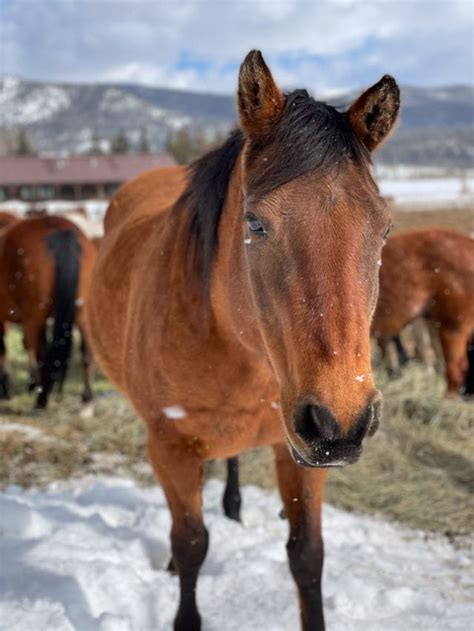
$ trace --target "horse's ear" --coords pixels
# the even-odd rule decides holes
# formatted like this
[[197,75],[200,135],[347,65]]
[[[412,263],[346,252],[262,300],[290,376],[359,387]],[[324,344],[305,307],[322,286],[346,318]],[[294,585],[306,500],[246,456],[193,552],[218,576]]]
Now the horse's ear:
[[254,49],[248,53],[240,68],[238,91],[238,106],[241,128],[248,137],[257,137],[267,132],[282,112],[284,105],[284,97],[276,85],[269,69],[266,64],[260,51]]
[[353,103],[348,112],[349,121],[355,133],[367,148],[372,151],[385,139],[393,127],[399,111],[400,101],[400,90],[395,80],[390,75],[385,75],[381,80],[366,91]]

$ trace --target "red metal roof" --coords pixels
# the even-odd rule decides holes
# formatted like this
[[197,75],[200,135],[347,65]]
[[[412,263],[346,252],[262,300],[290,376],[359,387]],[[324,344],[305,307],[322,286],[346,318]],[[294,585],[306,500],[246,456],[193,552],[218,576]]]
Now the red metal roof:
[[39,185],[99,183],[107,183],[124,182],[145,171],[155,168],[174,165],[174,160],[167,152],[158,154],[125,154],[86,156],[76,156],[65,158],[53,158],[26,156],[18,157],[0,157],[0,186],[27,185]]

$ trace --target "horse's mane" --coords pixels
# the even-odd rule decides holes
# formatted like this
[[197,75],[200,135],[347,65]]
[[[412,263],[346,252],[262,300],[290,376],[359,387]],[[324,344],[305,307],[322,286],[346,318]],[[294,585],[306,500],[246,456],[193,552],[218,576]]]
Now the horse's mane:
[[[249,175],[248,187],[255,196],[262,196],[293,179],[313,171],[325,173],[352,160],[367,166],[370,162],[369,153],[353,132],[345,113],[322,102],[315,101],[305,90],[297,90],[285,96],[285,106],[281,115],[270,131],[257,140],[249,142],[246,157]],[[205,294],[208,289],[212,265],[218,246],[218,230],[230,180],[236,161],[244,145],[245,138],[241,130],[235,130],[221,147],[206,154],[190,166],[188,184],[176,206],[189,214],[189,227],[187,257],[193,273],[198,273],[201,277]]]

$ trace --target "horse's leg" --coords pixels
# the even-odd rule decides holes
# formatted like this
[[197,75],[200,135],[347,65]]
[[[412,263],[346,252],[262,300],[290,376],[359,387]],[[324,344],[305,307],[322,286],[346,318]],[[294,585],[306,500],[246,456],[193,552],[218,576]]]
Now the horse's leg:
[[416,360],[428,368],[430,372],[434,372],[436,359],[433,344],[433,338],[430,324],[423,318],[420,317],[415,319],[412,325],[412,330],[415,343],[415,354]]
[[201,623],[196,601],[196,585],[199,571],[208,550],[208,533],[204,525],[202,513],[202,489],[204,481],[204,469],[202,460],[189,453],[186,445],[177,449],[161,444],[151,428],[149,435],[149,452],[153,468],[163,487],[172,516],[171,540],[174,570],[178,573],[180,582],[180,601],[174,624],[175,631],[200,631]]
[[240,522],[240,518],[241,498],[239,484],[239,466],[238,457],[236,457],[227,459],[227,480],[225,490],[223,497],[223,506],[225,514],[227,517],[236,521]]
[[409,357],[401,340],[400,335],[396,335],[392,338],[397,352],[398,363],[400,367],[405,366],[409,361]]
[[10,382],[8,373],[7,368],[7,354],[5,342],[5,326],[3,322],[0,322],[0,399],[10,399]]
[[447,384],[447,396],[452,397],[458,394],[463,384],[468,367],[468,362],[466,352],[467,343],[469,338],[469,332],[462,329],[455,329],[441,326],[439,333],[445,361]]
[[289,538],[287,547],[290,569],[298,588],[303,631],[325,631],[324,621],[321,587],[321,579],[323,563],[323,544],[321,530],[321,507],[326,470],[303,468],[293,462],[286,446],[274,447],[279,488],[289,520]]
[[84,386],[84,390],[82,396],[82,402],[87,403],[91,402],[93,398],[91,383],[93,375],[94,365],[92,353],[87,337],[84,326],[78,323],[78,327],[80,331],[81,339],[81,350]]
[[27,354],[28,360],[29,379],[27,387],[27,392],[33,392],[40,384],[40,375],[39,371],[42,359],[42,355],[46,346],[46,332],[44,328],[37,348],[29,349],[25,339],[24,346]]
[[468,344],[466,351],[467,358],[468,362],[468,367],[465,378],[463,394],[469,396],[474,395],[474,338]]
[[380,349],[387,373],[387,374],[390,379],[394,379],[400,376],[400,368],[395,346],[394,345],[393,338],[385,337],[377,338],[378,345]]
[[446,369],[444,359],[444,353],[440,338],[439,330],[436,326],[433,321],[426,319],[427,331],[432,349],[433,355],[433,365],[435,372],[441,375],[445,376]]
[[40,371],[46,347],[46,324],[32,320],[28,320],[23,323],[24,342],[24,346],[27,352],[29,369],[29,376],[28,391],[32,391],[36,388],[40,386]]

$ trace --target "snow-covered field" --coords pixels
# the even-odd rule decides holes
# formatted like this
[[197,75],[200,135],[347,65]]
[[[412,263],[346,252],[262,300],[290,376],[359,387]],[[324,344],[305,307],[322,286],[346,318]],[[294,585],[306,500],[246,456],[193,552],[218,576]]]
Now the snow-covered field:
[[458,207],[474,207],[474,178],[439,177],[441,178],[434,178],[380,179],[378,183],[382,194],[387,197],[392,197],[398,206],[408,206],[412,209],[421,206],[432,209],[451,206]]
[[[169,558],[169,516],[161,488],[142,489],[129,479],[91,477],[55,484],[46,491],[11,488],[0,494],[0,629],[7,631],[146,631],[171,629],[178,591],[178,580],[165,571]],[[473,609],[469,603],[469,559],[467,551],[454,549],[448,543],[371,518],[348,513],[326,506],[324,510],[326,553],[324,596],[328,628],[332,631],[393,631],[471,629]],[[285,548],[287,523],[278,518],[281,504],[277,494],[252,487],[244,487],[243,525],[227,520],[221,512],[222,483],[212,480],[206,484],[204,503],[212,543],[198,583],[198,597],[206,631],[292,631],[298,628],[298,616],[293,583],[287,567]]]
[[[101,222],[108,206],[109,200],[93,199],[87,200],[70,201],[64,200],[52,200],[41,202],[36,202],[35,205],[39,208],[45,208],[50,213],[54,214],[59,213],[70,212],[79,207],[84,208],[88,218],[94,221]],[[0,210],[8,210],[23,215],[32,205],[32,203],[19,200],[9,200],[0,203]]]

